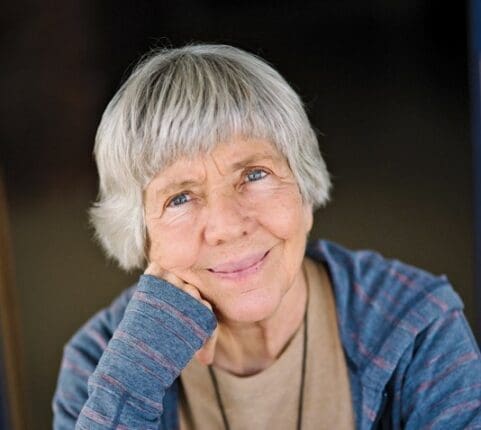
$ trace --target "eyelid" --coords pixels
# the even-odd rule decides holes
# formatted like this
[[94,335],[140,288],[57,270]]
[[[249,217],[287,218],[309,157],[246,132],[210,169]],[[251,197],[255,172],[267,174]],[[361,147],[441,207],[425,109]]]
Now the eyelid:
[[[172,208],[179,207],[188,202],[191,200],[191,197],[188,191],[182,191],[180,192],[175,194],[167,199],[164,205],[164,209],[168,208]],[[185,195],[190,199],[185,202],[185,203],[175,206],[171,206],[172,202],[178,197],[183,195]]]
[[266,176],[271,174],[272,172],[268,169],[266,167],[256,166],[252,166],[254,167],[249,167],[244,170],[242,174],[242,176],[243,178],[249,174],[250,173],[257,171],[261,171],[266,174]]

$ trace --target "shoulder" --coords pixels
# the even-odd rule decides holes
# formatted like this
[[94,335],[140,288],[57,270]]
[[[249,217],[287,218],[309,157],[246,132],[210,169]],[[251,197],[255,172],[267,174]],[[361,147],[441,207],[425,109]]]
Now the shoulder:
[[[447,427],[462,428],[478,426],[481,419],[480,407],[481,383],[481,356],[475,340],[462,312],[463,304],[445,276],[437,276],[397,260],[385,258],[378,253],[371,251],[351,251],[327,241],[317,241],[309,244],[307,254],[310,258],[322,263],[328,271],[334,294],[341,341],[343,346],[350,375],[351,387],[359,419],[371,426],[374,419],[383,413],[382,404],[392,405],[385,411],[385,416],[396,428],[400,426],[407,429]],[[388,399],[386,403],[380,399]]]
[[394,323],[407,318],[413,321],[420,317],[415,313],[411,315],[409,311],[415,309],[423,309],[424,318],[435,317],[452,309],[462,309],[463,305],[461,299],[454,291],[450,283],[445,275],[438,276],[416,267],[403,263],[398,260],[386,258],[376,252],[369,250],[352,251],[328,241],[316,241],[309,244],[307,254],[312,258],[325,264],[331,278],[336,298],[340,306],[339,310],[349,309],[351,317],[359,313],[361,318],[365,312],[386,318]]
[[393,370],[405,349],[414,343],[417,336],[435,320],[455,310],[463,309],[462,301],[454,291],[446,276],[436,276],[428,272],[396,260],[385,258],[378,253],[370,250],[352,251],[328,241],[316,241],[310,243],[307,249],[307,255],[315,260],[323,262],[329,273],[335,298],[341,339],[347,354],[357,367],[365,368],[370,367],[377,361],[380,368],[385,367],[386,376]]

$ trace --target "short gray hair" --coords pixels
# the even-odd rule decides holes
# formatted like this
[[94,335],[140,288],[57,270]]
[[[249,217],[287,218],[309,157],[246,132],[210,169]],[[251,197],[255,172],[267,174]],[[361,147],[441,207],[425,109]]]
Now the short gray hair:
[[255,55],[227,45],[191,45],[176,49],[164,49],[150,54],[140,62],[107,106],[97,132],[94,151],[100,179],[98,200],[90,210],[91,220],[99,240],[109,256],[115,259],[126,270],[144,267],[146,232],[143,207],[143,191],[152,178],[167,165],[181,156],[192,156],[209,151],[219,143],[235,135],[268,139],[285,156],[296,179],[303,199],[317,208],[329,200],[330,178],[318,147],[317,137],[310,124],[299,96],[275,70]]

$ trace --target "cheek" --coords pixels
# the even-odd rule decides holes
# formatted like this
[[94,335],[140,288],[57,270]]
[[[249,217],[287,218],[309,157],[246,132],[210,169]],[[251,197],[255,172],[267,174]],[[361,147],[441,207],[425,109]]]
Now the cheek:
[[305,213],[301,198],[296,188],[290,187],[277,190],[275,193],[271,193],[269,198],[259,199],[255,205],[258,220],[260,224],[278,238],[286,240],[294,239],[298,236],[303,237],[306,235],[309,225],[307,225]]
[[154,261],[161,266],[164,270],[175,271],[182,270],[190,267],[195,263],[200,244],[197,243],[195,239],[196,235],[186,230],[186,226],[165,226],[161,224],[156,224],[147,227],[150,245],[148,255],[150,261]]

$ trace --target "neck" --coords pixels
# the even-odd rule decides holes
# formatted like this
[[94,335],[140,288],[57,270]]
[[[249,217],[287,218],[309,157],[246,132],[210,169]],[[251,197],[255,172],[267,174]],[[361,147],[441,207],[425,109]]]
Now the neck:
[[256,374],[270,366],[281,354],[302,323],[306,308],[308,295],[307,284],[303,271],[300,271],[292,287],[288,290],[274,314],[261,321],[250,323],[221,322],[219,326],[219,335],[213,365],[238,376],[246,376]]

